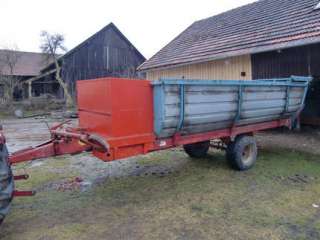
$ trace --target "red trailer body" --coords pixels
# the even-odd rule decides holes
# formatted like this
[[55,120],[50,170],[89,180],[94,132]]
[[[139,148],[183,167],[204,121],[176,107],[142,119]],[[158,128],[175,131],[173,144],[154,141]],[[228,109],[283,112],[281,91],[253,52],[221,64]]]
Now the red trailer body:
[[155,137],[153,133],[153,95],[150,81],[144,80],[118,79],[114,78],[104,78],[104,79],[77,81],[78,100],[79,122],[79,127],[90,134],[97,134],[105,140],[109,146],[109,150],[107,154],[99,151],[93,151],[93,154],[105,161],[109,161],[128,157],[149,152],[154,147]]
[[184,136],[177,134],[172,138],[166,139],[157,139],[154,133],[153,126],[153,95],[151,82],[147,80],[137,80],[113,78],[105,78],[103,79],[78,81],[77,85],[78,95],[79,127],[87,133],[99,135],[108,145],[108,153],[94,149],[92,154],[105,161],[111,161],[147,153],[152,151],[170,148],[172,147],[204,141],[212,139],[227,138],[245,133],[250,133],[261,130],[271,128],[290,125],[290,119],[285,119],[257,124],[252,124],[248,126],[237,127],[209,132]]
[[111,161],[141,154],[145,154],[152,151],[170,148],[176,146],[190,144],[205,141],[212,139],[228,139],[244,133],[250,133],[261,130],[283,126],[290,126],[290,119],[280,119],[280,120],[234,127],[215,131],[183,136],[178,133],[172,138],[162,139],[157,139],[154,133],[153,124],[153,91],[151,81],[113,78],[105,78],[101,79],[80,81],[77,82],[78,98],[79,122],[80,129],[84,130],[86,133],[99,135],[108,145],[108,153],[94,149],[92,154],[105,161]]

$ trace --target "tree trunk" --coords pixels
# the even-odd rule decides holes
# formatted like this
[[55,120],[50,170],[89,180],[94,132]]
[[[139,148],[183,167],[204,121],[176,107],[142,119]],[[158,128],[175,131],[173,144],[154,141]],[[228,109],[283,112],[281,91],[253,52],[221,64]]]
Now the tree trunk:
[[4,97],[7,103],[10,104],[12,103],[12,98],[13,100],[11,93],[9,92],[11,92],[9,87],[7,86],[5,86],[4,89]]
[[4,97],[7,103],[7,104],[11,105],[13,102],[13,93],[11,81],[10,77],[7,77],[4,81]]
[[68,109],[69,108],[74,107],[74,104],[73,99],[69,91],[68,85],[64,82],[60,75],[61,69],[57,60],[55,60],[56,72],[56,79],[59,83],[63,90],[66,101],[66,105]]

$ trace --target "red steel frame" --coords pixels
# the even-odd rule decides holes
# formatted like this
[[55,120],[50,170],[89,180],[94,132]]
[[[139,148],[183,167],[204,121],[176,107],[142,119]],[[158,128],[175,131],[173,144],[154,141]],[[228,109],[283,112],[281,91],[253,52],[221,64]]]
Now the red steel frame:
[[[90,140],[90,135],[85,133],[79,129],[68,128],[64,130],[57,130],[57,128],[62,127],[62,124],[51,129],[51,133],[52,139],[40,145],[22,150],[12,154],[9,158],[9,164],[16,164],[27,161],[61,155],[68,154],[77,154],[86,151],[92,151],[96,153],[95,155],[99,157],[100,155],[102,160],[106,160],[110,154],[106,143],[102,141]],[[174,135],[172,138],[162,139],[157,139],[152,143],[147,142],[141,152],[137,154],[135,147],[137,145],[127,146],[124,156],[132,155],[145,154],[151,152],[172,148],[183,145],[215,139],[221,139],[228,140],[241,134],[252,134],[257,131],[286,126],[291,128],[291,119],[281,119],[281,120],[236,127],[203,133],[184,136],[179,134]],[[23,191],[15,190],[13,194],[14,197],[23,197],[32,196],[36,193],[33,191]],[[14,176],[14,180],[25,180],[29,178],[28,174],[27,175]],[[0,143],[5,143],[5,139],[0,130]],[[132,146],[133,152],[131,149]]]
[[[68,154],[77,154],[86,151],[94,151],[96,156],[109,156],[110,155],[108,145],[103,141],[96,141],[100,138],[94,138],[95,140],[91,140],[90,135],[84,132],[80,129],[72,128],[66,128],[62,130],[57,129],[64,126],[62,124],[54,127],[50,130],[52,139],[40,145],[22,150],[12,154],[9,158],[9,164],[16,164],[27,161],[61,155]],[[172,138],[162,139],[157,139],[152,143],[147,142],[143,150],[137,154],[135,150],[135,145],[131,146],[133,148],[132,155],[144,154],[151,152],[172,148],[182,145],[205,141],[215,139],[231,139],[241,134],[251,134],[258,131],[285,126],[291,127],[291,119],[282,119],[280,120],[272,121],[268,122],[235,127],[203,133],[189,135],[185,136],[178,134],[174,135]],[[36,193],[33,191],[23,191],[15,190],[12,196],[19,197],[32,196]],[[29,178],[28,174],[27,175],[14,176],[14,180],[25,180]],[[0,130],[0,143],[5,143],[5,139]],[[127,146],[126,154],[129,148],[131,147]],[[104,161],[105,157],[101,157]]]
[[157,140],[155,146],[155,151],[157,150],[166,149],[178,146],[216,139],[230,139],[234,138],[239,135],[244,134],[252,134],[259,131],[275,128],[286,126],[284,127],[291,127],[291,119],[281,119],[279,120],[266,122],[241,126],[208,132],[190,135],[183,136],[179,134],[177,134],[172,138],[161,140]]
[[[95,151],[107,156],[109,154],[109,150],[104,142],[94,141],[90,141],[90,135],[85,133],[78,129],[74,128],[69,128],[62,130],[56,130],[55,126],[51,131],[52,139],[35,147],[25,149],[12,154],[9,159],[10,164],[15,164],[27,161],[61,155],[68,154],[77,154],[86,151]],[[285,126],[290,127],[291,125],[291,119],[281,119],[275,121],[253,124],[242,126],[236,126],[232,128],[225,129],[202,133],[189,135],[184,135],[176,134],[171,138],[161,139],[157,139],[152,143],[146,143],[146,148],[138,154],[144,154],[155,151],[172,148],[177,146],[210,140],[217,139],[233,138],[241,134],[251,134],[258,131],[274,128]],[[130,147],[136,147],[134,145]],[[118,160],[117,158],[112,160]]]

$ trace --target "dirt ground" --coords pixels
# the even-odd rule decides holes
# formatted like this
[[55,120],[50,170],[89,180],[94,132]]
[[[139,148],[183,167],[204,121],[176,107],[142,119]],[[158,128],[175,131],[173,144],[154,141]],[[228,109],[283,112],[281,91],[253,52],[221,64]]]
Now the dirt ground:
[[320,129],[306,126],[301,129],[301,132],[291,131],[287,129],[282,129],[274,131],[274,130],[258,134],[257,136],[259,145],[264,148],[277,147],[285,148],[285,149],[304,152],[315,154],[320,154]]
[[[320,239],[320,131],[308,128],[299,133],[280,130],[257,134],[260,149],[258,162],[252,170],[245,172],[235,172],[227,166],[223,152],[212,150],[207,158],[193,161],[180,149],[160,152],[111,163],[105,163],[87,154],[75,156],[66,156],[35,161],[14,167],[15,174],[27,172],[31,177],[28,181],[16,183],[18,189],[34,189],[38,192],[35,197],[14,199],[12,209],[0,230],[0,239],[11,240],[110,239],[242,239]],[[52,125],[53,120],[25,119],[1,121],[4,127],[8,142],[9,151],[13,152],[27,146],[36,144],[48,138],[47,124]]]

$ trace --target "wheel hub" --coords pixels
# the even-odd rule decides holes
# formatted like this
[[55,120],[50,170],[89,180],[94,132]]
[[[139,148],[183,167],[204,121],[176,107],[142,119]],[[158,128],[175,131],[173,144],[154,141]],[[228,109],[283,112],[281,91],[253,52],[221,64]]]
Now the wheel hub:
[[249,145],[245,146],[245,147],[242,153],[242,161],[245,163],[247,163],[251,161],[251,157],[253,153],[253,149],[254,150],[252,145]]

